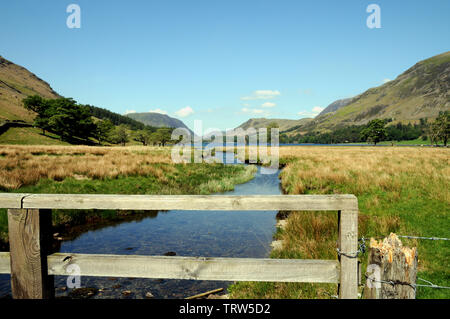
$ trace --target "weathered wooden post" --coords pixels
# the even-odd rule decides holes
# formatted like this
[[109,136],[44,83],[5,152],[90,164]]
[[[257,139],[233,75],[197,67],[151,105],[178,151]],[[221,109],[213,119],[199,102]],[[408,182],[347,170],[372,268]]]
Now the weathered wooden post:
[[401,242],[395,234],[391,233],[388,237],[381,241],[371,239],[369,249],[368,264],[366,272],[366,284],[364,292],[364,298],[369,299],[415,299],[415,286],[417,273],[418,257],[416,248],[403,247]]
[[358,260],[357,256],[358,242],[358,214],[357,201],[355,198],[356,204],[356,208],[353,210],[346,210],[338,211],[339,235],[338,243],[340,268],[339,298],[344,299],[358,299]]
[[18,299],[45,299],[54,297],[54,289],[53,276],[48,276],[47,255],[49,254],[51,245],[51,210],[25,209],[8,209],[8,226],[10,249],[11,279],[11,285],[13,298]]

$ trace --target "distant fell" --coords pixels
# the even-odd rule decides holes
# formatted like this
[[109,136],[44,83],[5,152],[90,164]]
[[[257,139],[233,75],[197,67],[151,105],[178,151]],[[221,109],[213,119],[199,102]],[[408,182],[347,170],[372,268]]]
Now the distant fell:
[[334,112],[343,107],[349,104],[358,97],[357,95],[357,97],[353,97],[342,99],[337,100],[332,103],[326,107],[323,111],[318,114],[318,116],[319,116],[332,112]]
[[288,119],[276,119],[256,118],[252,118],[237,127],[245,130],[251,127],[257,129],[266,127],[272,123],[276,123],[278,125],[280,132],[285,131],[297,126],[302,126],[311,121],[311,118],[305,118],[296,120]]
[[192,132],[181,120],[171,117],[165,114],[158,113],[152,112],[142,112],[140,113],[130,113],[126,115],[128,117],[144,124],[155,127],[160,127],[181,128],[185,128]]
[[394,122],[415,122],[422,118],[431,119],[436,118],[441,111],[450,110],[450,51],[448,51],[417,63],[394,79],[380,86],[369,89],[350,100],[339,100],[330,105],[330,109],[320,114],[305,127],[309,130],[323,131],[351,125],[363,125],[376,118],[390,119]]

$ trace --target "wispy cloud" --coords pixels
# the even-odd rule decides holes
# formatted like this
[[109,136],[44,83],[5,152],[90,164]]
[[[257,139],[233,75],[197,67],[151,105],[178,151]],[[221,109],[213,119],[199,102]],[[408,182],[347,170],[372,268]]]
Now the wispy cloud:
[[314,117],[318,115],[318,114],[324,110],[324,108],[320,106],[315,106],[309,111],[301,111],[297,113],[299,115],[305,117]]
[[261,107],[266,108],[271,108],[276,106],[276,103],[270,102],[266,102],[262,104]]
[[241,109],[241,112],[248,114],[258,115],[265,116],[265,117],[270,116],[270,112],[268,110],[257,108],[249,108],[245,107]]
[[242,112],[247,113],[260,114],[264,113],[264,110],[260,109],[253,109],[245,107],[241,109]]
[[186,117],[193,114],[194,112],[194,110],[189,106],[187,106],[175,112],[176,115],[180,117]]
[[241,97],[241,100],[263,100],[272,99],[276,97],[281,95],[281,93],[277,90],[256,90],[249,96],[247,96]]
[[383,83],[386,83],[392,81],[391,79],[387,78],[386,77],[383,81]]
[[127,115],[127,114],[136,113],[136,111],[134,110],[129,110],[127,109],[124,114]]

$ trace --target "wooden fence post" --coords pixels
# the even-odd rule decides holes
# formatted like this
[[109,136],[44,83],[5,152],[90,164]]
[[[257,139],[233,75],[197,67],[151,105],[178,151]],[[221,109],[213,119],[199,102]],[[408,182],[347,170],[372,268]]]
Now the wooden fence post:
[[356,255],[358,247],[358,209],[355,210],[346,210],[338,211],[339,234],[338,245],[339,250],[340,272],[339,298],[344,299],[358,299],[358,259]]
[[54,289],[53,276],[48,276],[47,257],[50,251],[51,243],[51,210],[25,209],[8,209],[8,226],[10,249],[11,277],[11,286],[13,298],[18,299],[45,299],[54,297]]
[[388,237],[379,242],[371,238],[369,250],[368,263],[366,274],[366,285],[364,291],[364,299],[415,299],[415,286],[417,273],[418,257],[416,248],[403,247],[401,242],[395,234],[391,233]]

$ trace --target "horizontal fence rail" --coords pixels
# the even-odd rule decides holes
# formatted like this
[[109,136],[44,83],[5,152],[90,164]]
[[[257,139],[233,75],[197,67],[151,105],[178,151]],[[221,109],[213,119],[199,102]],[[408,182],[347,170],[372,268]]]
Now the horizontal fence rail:
[[[67,267],[73,263],[80,267],[82,276],[121,277],[167,279],[205,280],[228,281],[258,281],[281,282],[304,282],[339,283],[339,262],[335,260],[300,260],[278,259],[240,258],[181,257],[125,255],[110,255],[57,253],[48,256],[48,275],[68,275]],[[0,253],[0,273],[10,273],[10,266],[9,253]]]
[[208,195],[105,195],[83,194],[8,194],[0,194],[0,207],[14,209],[106,209],[129,210],[260,210],[264,211],[271,210],[297,210],[312,211],[320,210],[326,211],[335,210],[358,209],[355,195],[269,195],[224,196]]
[[[358,260],[350,256],[357,250],[358,203],[355,195],[250,195],[246,196],[198,195],[107,195],[85,194],[0,194],[0,208],[7,208],[10,245],[10,252],[0,252],[0,273],[10,273],[13,298],[51,298],[54,294],[52,275],[69,275],[68,266],[75,264],[80,268],[82,276],[125,277],[146,278],[233,281],[306,282],[339,284],[339,298],[357,298],[358,278]],[[338,249],[340,253],[337,260],[268,259],[244,258],[221,258],[199,257],[119,255],[64,253],[49,254],[49,236],[51,236],[51,209],[72,209],[157,210],[200,210],[253,211],[257,210],[314,211],[338,211]]]

